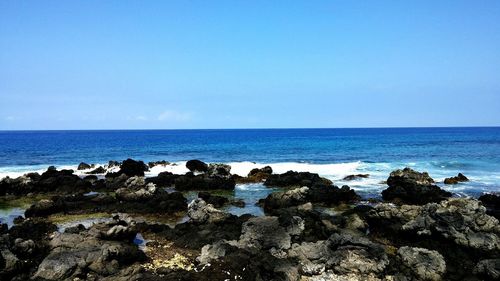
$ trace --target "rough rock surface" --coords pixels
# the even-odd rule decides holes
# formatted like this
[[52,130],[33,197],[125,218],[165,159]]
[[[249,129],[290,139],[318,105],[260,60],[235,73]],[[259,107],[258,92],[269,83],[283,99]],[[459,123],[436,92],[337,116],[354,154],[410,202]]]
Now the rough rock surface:
[[201,199],[194,199],[188,206],[188,215],[191,220],[196,223],[210,223],[222,221],[228,218],[231,215],[213,207],[213,205],[207,203]]
[[445,184],[457,184],[461,182],[466,182],[470,180],[460,172],[458,175],[454,177],[446,178],[444,181]]
[[422,280],[437,281],[442,279],[442,276],[445,272],[446,268],[446,264],[444,259],[442,255],[436,251],[426,249],[422,248],[408,247],[405,246],[400,248],[397,253],[401,261],[401,264],[404,268],[405,275],[412,275],[418,280]]
[[264,185],[271,187],[297,187],[306,186],[311,187],[317,184],[327,185],[331,185],[333,183],[329,180],[321,177],[318,174],[306,172],[301,172],[289,171],[282,174],[273,174],[268,177],[264,183]]
[[307,186],[270,194],[264,201],[264,206],[266,210],[270,210],[301,205],[308,202],[317,203],[323,203],[329,205],[334,205],[343,202],[353,202],[359,200],[360,197],[352,190],[347,185],[341,188],[331,185],[318,185],[311,187],[307,187]]
[[192,172],[207,172],[208,170],[208,165],[205,163],[199,160],[190,160],[186,162],[186,167]]
[[422,173],[417,172],[409,168],[404,168],[406,169],[393,171],[388,178],[387,183],[389,187],[382,192],[382,196],[384,200],[396,200],[410,204],[425,204],[431,202],[438,202],[446,198],[451,196],[451,193],[443,190],[439,186],[434,185],[434,181],[426,172]]
[[49,280],[59,280],[79,278],[84,278],[90,272],[100,276],[108,276],[116,273],[125,267],[133,263],[145,260],[145,255],[133,244],[131,240],[123,240],[124,236],[128,239],[133,236],[129,233],[125,236],[116,233],[125,233],[126,226],[120,225],[108,226],[96,225],[89,229],[78,233],[57,233],[50,242],[50,252],[44,260],[40,264],[34,277]]

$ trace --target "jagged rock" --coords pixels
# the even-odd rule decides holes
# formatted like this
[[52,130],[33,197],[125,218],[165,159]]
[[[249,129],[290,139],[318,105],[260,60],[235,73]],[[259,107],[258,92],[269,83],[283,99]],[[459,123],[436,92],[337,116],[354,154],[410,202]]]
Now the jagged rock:
[[268,195],[264,202],[265,209],[268,210],[290,207],[291,206],[297,206],[306,203],[308,195],[309,187],[304,186],[304,187],[294,189],[280,192],[275,192]]
[[484,194],[479,197],[479,199],[487,209],[487,213],[490,215],[494,216],[495,218],[500,219],[500,196],[493,194]]
[[266,210],[271,210],[275,209],[301,205],[308,202],[317,203],[321,203],[331,205],[338,204],[342,202],[353,202],[359,200],[359,196],[347,186],[343,186],[342,189],[332,185],[316,185],[312,187],[304,187],[278,192],[271,193],[264,201],[264,206]]
[[163,160],[159,161],[149,162],[148,165],[149,168],[152,168],[156,166],[165,166],[170,165],[170,162]]
[[13,194],[17,195],[26,194],[34,191],[35,190],[33,179],[25,175],[17,178],[6,177],[0,180],[0,196],[4,196],[7,194]]
[[470,180],[460,172],[458,175],[454,177],[446,178],[444,181],[445,184],[457,184],[461,182],[466,182]]
[[226,179],[231,177],[231,172],[230,174],[231,167],[230,165],[217,163],[211,163],[213,164],[209,164],[207,174],[211,177],[217,177],[224,178]]
[[96,168],[95,169],[85,173],[88,174],[92,174],[90,175],[97,174],[102,174],[106,173],[106,169],[101,166],[100,166]]
[[326,185],[330,185],[333,183],[329,180],[321,177],[317,174],[306,172],[301,172],[289,171],[283,174],[274,174],[269,176],[264,183],[264,185],[272,187],[295,187],[306,186],[311,187],[317,184]]
[[192,172],[207,172],[208,170],[208,165],[205,163],[199,160],[190,160],[186,162],[186,167]]
[[31,256],[36,250],[36,245],[34,241],[30,239],[26,240],[25,240],[21,238],[17,238],[14,242],[13,251],[17,254],[22,256],[27,257]]
[[213,205],[207,203],[201,199],[194,199],[188,206],[188,215],[191,220],[196,223],[211,223],[225,220],[231,215],[213,207]]
[[273,172],[272,168],[269,166],[265,166],[265,167],[258,169],[260,168],[255,168],[250,171],[248,175],[248,177],[252,177],[256,176],[260,174],[265,175],[271,175]]
[[290,222],[285,225],[280,222],[278,217],[270,216],[258,217],[252,218],[243,224],[240,238],[238,242],[238,246],[244,248],[255,248],[265,250],[273,249],[278,251],[288,249],[291,247],[291,242],[292,236],[300,235],[304,228],[304,222],[302,218],[298,217],[293,217],[291,222]]
[[128,159],[124,161],[123,161],[118,172],[113,173],[109,173],[105,176],[108,177],[117,177],[121,175],[122,174],[124,174],[129,177],[138,176],[144,176],[144,172],[149,170],[148,166],[143,163],[145,162],[141,161],[136,161],[132,159]]
[[341,274],[347,274],[351,273],[360,274],[368,274],[372,273],[377,274],[382,273],[389,263],[389,260],[386,254],[383,246],[370,241],[368,238],[352,236],[348,234],[334,234],[329,238],[330,248],[333,252],[328,262],[328,267]]
[[384,200],[399,200],[405,203],[414,204],[425,204],[431,202],[438,202],[446,198],[451,196],[451,193],[443,190],[434,184],[434,181],[426,172],[422,173],[417,172],[409,168],[404,168],[406,169],[393,171],[390,175],[387,181],[389,187],[382,192],[382,196]]
[[125,182],[124,185],[126,188],[130,188],[137,189],[142,187],[146,185],[146,182],[144,177],[143,177],[136,176],[128,178]]
[[442,255],[436,251],[421,248],[409,247],[405,246],[400,248],[397,253],[401,261],[401,265],[404,267],[403,272],[412,274],[418,280],[422,280],[437,281],[441,279],[446,270],[446,264],[444,259]]
[[102,233],[102,225],[96,225],[88,230],[83,231],[77,234],[73,233],[57,233],[50,242],[51,251],[45,259],[40,264],[33,278],[40,278],[46,280],[63,280],[67,279],[71,280],[82,275],[84,273],[91,273],[95,275],[103,277],[115,274],[121,269],[135,262],[144,261],[146,257],[143,252],[138,249],[137,246],[129,242],[110,240],[108,236],[107,239],[102,239],[97,234]]
[[355,180],[363,178],[368,178],[369,176],[369,174],[357,174],[353,175],[349,175],[343,178],[344,181],[348,181]]
[[77,170],[84,170],[89,169],[93,167],[93,165],[90,165],[86,163],[82,162],[78,165]]
[[485,278],[485,280],[500,280],[500,259],[484,259],[486,260],[481,260],[476,266],[474,269],[474,273],[481,276]]
[[170,172],[160,172],[157,177],[146,178],[147,183],[151,182],[155,184],[156,186],[161,187],[169,187],[175,184],[175,180],[178,176]]
[[416,232],[420,235],[425,235],[436,234],[448,239],[461,246],[467,247],[483,251],[496,251],[500,250],[500,226],[497,219],[486,214],[486,208],[482,206],[478,200],[462,198],[454,198],[438,203],[431,203],[426,205],[421,208],[417,216],[402,226],[403,230]]
[[[128,185],[131,187],[117,189],[115,192],[116,194],[116,198],[120,200],[129,201],[142,201],[153,197],[157,190],[156,186],[152,183],[148,183],[145,187],[144,184],[144,179],[140,180],[134,181]],[[133,179],[132,177],[128,180]]]
[[135,230],[128,226],[120,225],[114,225],[107,231],[103,237],[110,240],[114,240],[121,241],[121,240],[126,241],[133,241],[137,233]]
[[49,199],[42,199],[29,207],[25,212],[25,216],[28,217],[37,217],[46,216],[59,212],[63,210],[63,206]]

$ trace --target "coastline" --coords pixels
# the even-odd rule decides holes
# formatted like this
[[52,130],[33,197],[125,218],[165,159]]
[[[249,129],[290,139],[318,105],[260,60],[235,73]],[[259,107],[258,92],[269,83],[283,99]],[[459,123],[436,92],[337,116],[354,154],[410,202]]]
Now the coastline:
[[[0,181],[3,203],[20,202],[7,223],[2,226],[4,237],[16,242],[2,251],[2,256],[17,266],[0,269],[0,277],[30,277],[61,281],[67,277],[88,279],[90,274],[101,280],[121,278],[139,278],[143,280],[175,280],[179,279],[216,280],[227,276],[236,280],[253,280],[257,274],[263,280],[360,280],[388,280],[411,276],[415,280],[461,280],[466,277],[494,277],[500,249],[500,231],[498,227],[499,197],[494,195],[481,196],[479,201],[472,198],[459,198],[441,187],[465,184],[470,180],[465,176],[450,177],[446,185],[410,168],[391,171],[378,197],[365,197],[358,195],[358,190],[338,183],[311,171],[293,171],[289,168],[316,168],[321,171],[344,167],[338,175],[350,183],[371,178],[369,174],[343,174],[357,171],[361,163],[312,165],[303,163],[264,165],[245,162],[227,164],[207,163],[197,160],[174,163],[160,161],[148,163],[128,159],[122,162],[112,161],[104,165],[80,163],[76,170],[62,170],[52,167],[40,174],[30,173],[15,179],[5,178]],[[96,255],[95,248],[112,247],[118,256],[110,259],[91,259],[92,266],[81,264],[79,254]],[[423,221],[439,221],[440,227],[419,223]],[[67,247],[63,260],[59,249],[63,245]],[[23,260],[27,263],[23,271],[17,271]],[[463,218],[460,226],[456,225],[456,216]],[[435,216],[444,212],[451,216]],[[462,269],[456,265],[466,262]],[[13,217],[24,213],[24,217]]]

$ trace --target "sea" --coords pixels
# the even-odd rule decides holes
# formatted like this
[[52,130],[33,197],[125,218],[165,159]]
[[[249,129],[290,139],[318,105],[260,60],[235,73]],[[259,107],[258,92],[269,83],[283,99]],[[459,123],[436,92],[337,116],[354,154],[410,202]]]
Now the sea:
[[[193,158],[212,163],[226,163],[232,166],[232,173],[245,176],[251,169],[270,165],[276,174],[291,170],[313,172],[332,180],[338,186],[349,185],[365,198],[380,197],[380,192],[387,187],[384,182],[392,170],[410,167],[418,171],[426,171],[437,181],[439,186],[454,193],[455,196],[479,196],[484,193],[500,192],[500,127],[459,128],[392,128],[318,129],[245,129],[181,130],[123,130],[69,131],[0,131],[0,177],[16,177],[28,172],[43,172],[50,166],[74,170],[80,162],[105,164],[110,160],[123,160],[129,158],[146,161],[168,160],[172,165],[152,169],[147,175],[152,176],[164,170],[180,173],[186,173],[185,162]],[[466,175],[471,181],[454,185],[442,185],[444,178],[454,176],[460,173]],[[238,190],[246,190],[245,197],[266,188],[258,185],[240,185]],[[343,178],[353,174],[369,174],[369,178],[347,181]]]

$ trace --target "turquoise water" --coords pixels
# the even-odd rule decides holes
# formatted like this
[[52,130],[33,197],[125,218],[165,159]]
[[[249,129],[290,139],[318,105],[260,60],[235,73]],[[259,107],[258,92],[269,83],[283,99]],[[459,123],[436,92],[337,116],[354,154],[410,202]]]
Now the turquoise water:
[[[386,185],[379,183],[386,179],[391,170],[407,166],[427,172],[438,181],[461,172],[472,180],[468,183],[444,187],[460,195],[478,195],[484,192],[497,192],[500,186],[500,127],[487,128],[397,128],[375,129],[281,129],[221,130],[159,130],[137,131],[0,131],[0,177],[7,175],[18,175],[30,170],[42,170],[51,164],[61,167],[77,165],[81,161],[92,163],[105,163],[109,160],[121,160],[130,157],[146,161],[165,160],[183,165],[182,161],[196,158],[208,162],[231,163],[234,172],[244,173],[253,166],[269,164],[278,172],[289,170],[306,170],[318,173],[333,180],[337,185],[348,184],[367,197],[377,195]],[[370,178],[346,183],[342,180],[343,176],[356,173],[369,173]]]

